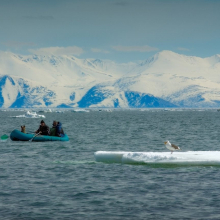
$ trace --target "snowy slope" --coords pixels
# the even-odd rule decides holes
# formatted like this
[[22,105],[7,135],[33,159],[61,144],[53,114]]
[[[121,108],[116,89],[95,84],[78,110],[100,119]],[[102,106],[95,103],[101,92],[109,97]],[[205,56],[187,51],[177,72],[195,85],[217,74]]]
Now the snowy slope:
[[53,107],[156,107],[220,107],[220,55],[216,55],[206,58],[202,58],[182,55],[169,51],[163,51],[156,54],[152,57],[140,63],[124,63],[120,64],[109,60],[87,59],[81,59],[71,56],[41,56],[33,55],[23,56],[7,52],[0,52],[0,107],[44,107],[48,106]]

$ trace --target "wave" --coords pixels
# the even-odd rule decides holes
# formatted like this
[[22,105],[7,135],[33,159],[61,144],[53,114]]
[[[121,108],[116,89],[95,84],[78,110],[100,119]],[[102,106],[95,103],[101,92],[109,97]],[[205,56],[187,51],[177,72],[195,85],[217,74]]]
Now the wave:
[[193,165],[220,165],[220,151],[197,151],[179,152],[175,152],[172,154],[169,152],[126,152],[102,151],[98,151],[94,153],[94,154],[96,162],[112,163],[133,164],[174,164]]

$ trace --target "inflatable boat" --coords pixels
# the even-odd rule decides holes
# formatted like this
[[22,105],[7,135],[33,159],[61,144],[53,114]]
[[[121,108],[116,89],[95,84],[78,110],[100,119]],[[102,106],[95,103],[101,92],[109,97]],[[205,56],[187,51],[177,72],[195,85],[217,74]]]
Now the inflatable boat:
[[22,133],[21,131],[17,130],[13,130],[10,135],[10,139],[13,141],[31,141],[29,140],[36,142],[53,141],[69,141],[69,139],[67,135],[65,133],[64,137],[51,136],[41,135],[37,135],[36,137],[36,134]]

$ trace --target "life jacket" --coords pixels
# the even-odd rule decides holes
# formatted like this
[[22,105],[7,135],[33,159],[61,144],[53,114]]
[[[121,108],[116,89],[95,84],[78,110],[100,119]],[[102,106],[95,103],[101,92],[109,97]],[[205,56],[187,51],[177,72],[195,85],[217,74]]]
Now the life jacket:
[[56,136],[63,137],[64,136],[64,132],[62,128],[62,123],[60,122],[59,121],[56,127]]

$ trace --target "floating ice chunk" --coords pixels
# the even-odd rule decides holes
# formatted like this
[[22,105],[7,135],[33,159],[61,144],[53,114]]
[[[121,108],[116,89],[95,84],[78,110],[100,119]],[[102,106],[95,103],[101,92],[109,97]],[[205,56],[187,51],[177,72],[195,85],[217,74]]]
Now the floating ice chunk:
[[95,158],[97,162],[115,163],[122,163],[122,158],[125,153],[126,155],[126,152],[114,152],[102,151],[98,151],[94,153]]
[[75,112],[91,112],[89,110],[85,109],[75,109],[71,111]]
[[43,115],[39,115],[35,112],[28,111],[23,115],[13,116],[11,117],[20,118],[45,118],[45,116]]
[[64,113],[64,111],[63,111],[57,110],[59,111],[55,111],[55,113]]
[[134,164],[138,164],[143,163],[150,164],[154,163],[155,164],[165,163],[170,164],[203,164],[220,165],[220,151],[197,151],[179,152],[175,152],[172,154],[169,152],[124,152],[98,151],[94,153],[95,159],[98,162],[115,163]]
[[48,110],[40,110],[37,112],[42,113],[52,113],[52,110],[50,109],[46,109]]

